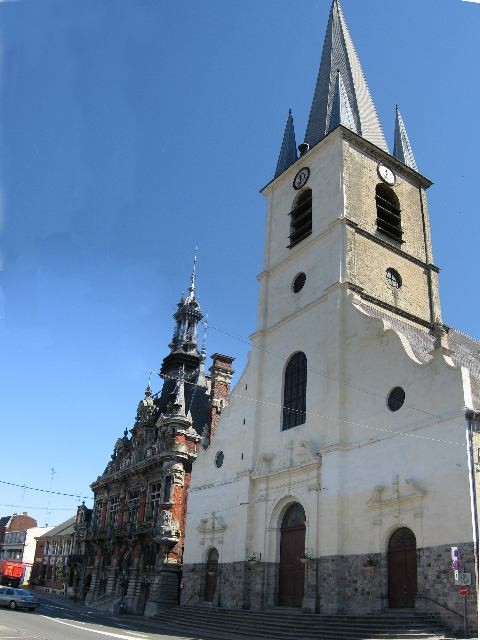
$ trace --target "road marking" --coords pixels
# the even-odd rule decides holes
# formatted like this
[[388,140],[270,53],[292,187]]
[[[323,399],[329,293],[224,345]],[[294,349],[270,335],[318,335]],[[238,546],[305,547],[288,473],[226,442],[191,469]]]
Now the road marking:
[[[147,638],[149,637],[145,635],[134,631],[129,630],[129,634],[130,633],[141,638]],[[129,629],[130,625],[124,624],[117,622],[117,626],[122,627]]]
[[[48,616],[41,616],[47,619],[67,626],[94,633],[105,636],[116,638],[120,640],[137,640],[138,636],[117,634],[112,632],[107,632],[85,627],[80,626],[75,624],[68,623],[64,621]],[[147,638],[149,637],[143,634],[142,638]]]

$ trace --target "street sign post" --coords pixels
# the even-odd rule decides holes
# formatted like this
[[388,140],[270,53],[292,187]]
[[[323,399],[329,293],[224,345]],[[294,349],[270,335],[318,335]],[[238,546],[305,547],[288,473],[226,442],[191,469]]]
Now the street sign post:
[[458,586],[468,585],[469,587],[471,584],[471,573],[467,573],[455,572],[455,585]]

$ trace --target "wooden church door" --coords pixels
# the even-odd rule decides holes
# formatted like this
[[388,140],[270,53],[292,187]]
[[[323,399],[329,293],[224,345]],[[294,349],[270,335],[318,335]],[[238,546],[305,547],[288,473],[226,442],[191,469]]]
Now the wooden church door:
[[414,608],[417,588],[416,540],[412,531],[406,527],[402,527],[394,532],[390,538],[388,546],[388,590],[389,604],[390,608]]
[[218,551],[214,548],[209,551],[207,560],[206,569],[205,597],[205,601],[209,602],[213,602],[217,583],[218,563]]
[[305,549],[305,513],[300,504],[296,503],[289,507],[283,518],[281,527],[280,550],[279,591],[279,605],[289,607],[301,607],[304,594],[304,584],[305,566],[298,559],[303,556]]

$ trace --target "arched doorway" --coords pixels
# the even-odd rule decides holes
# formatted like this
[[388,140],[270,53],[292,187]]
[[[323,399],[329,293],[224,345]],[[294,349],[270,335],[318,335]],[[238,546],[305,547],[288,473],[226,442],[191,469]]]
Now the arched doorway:
[[219,555],[217,549],[213,548],[209,552],[207,557],[206,570],[205,595],[205,601],[209,602],[213,602],[214,597],[217,584],[218,566],[218,561]]
[[298,502],[289,506],[283,517],[281,526],[280,549],[279,594],[279,606],[301,607],[304,594],[304,583],[305,567],[299,558],[303,556],[305,549],[305,513],[303,508]]
[[388,545],[388,595],[390,608],[413,608],[415,605],[415,600],[417,589],[416,538],[412,531],[405,526],[396,530],[391,536]]

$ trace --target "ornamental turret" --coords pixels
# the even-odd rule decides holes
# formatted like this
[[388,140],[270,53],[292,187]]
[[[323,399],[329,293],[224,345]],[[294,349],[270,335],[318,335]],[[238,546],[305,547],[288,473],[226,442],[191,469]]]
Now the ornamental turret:
[[196,255],[195,255],[189,290],[187,297],[182,296],[173,317],[175,322],[173,337],[169,345],[170,353],[163,361],[160,373],[168,382],[168,377],[176,378],[182,366],[186,375],[198,369],[201,360],[198,344],[198,327],[203,317],[199,303],[196,298]]

